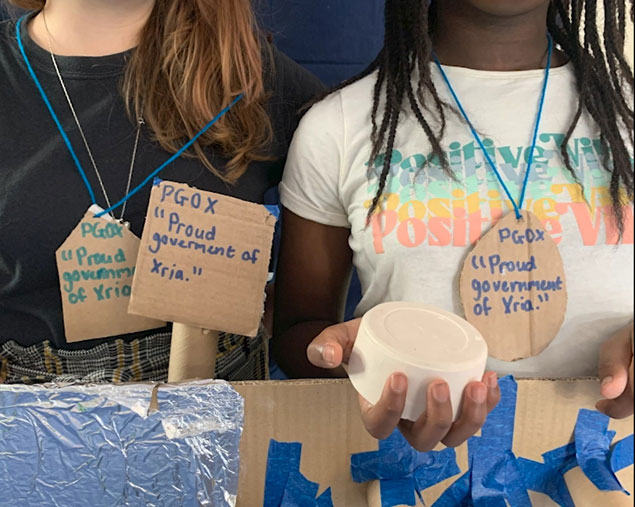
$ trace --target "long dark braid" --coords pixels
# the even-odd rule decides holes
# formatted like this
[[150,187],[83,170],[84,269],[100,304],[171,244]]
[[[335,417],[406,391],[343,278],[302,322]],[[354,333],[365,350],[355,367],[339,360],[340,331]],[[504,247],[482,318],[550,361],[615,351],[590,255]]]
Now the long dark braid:
[[[610,190],[615,218],[621,235],[624,228],[623,205],[633,201],[634,176],[631,156],[625,135],[633,151],[633,106],[627,95],[633,96],[634,86],[633,74],[624,53],[627,6],[624,0],[604,0],[604,27],[597,21],[597,0],[553,0],[550,8],[548,18],[548,28],[555,41],[567,55],[573,64],[579,93],[578,110],[561,146],[561,152],[567,168],[575,176],[566,146],[585,109],[600,128],[600,142],[602,147],[604,167],[611,174]],[[632,23],[634,9],[633,0],[630,0],[630,19]],[[580,31],[583,16],[584,22],[581,41]]]
[[[404,103],[408,105],[431,143],[433,153],[437,155],[445,172],[453,178],[441,145],[446,123],[443,105],[432,80],[430,63],[433,55],[433,45],[430,33],[433,27],[434,7],[428,8],[422,0],[386,0],[385,21],[385,44],[376,63],[379,71],[374,90],[372,123],[373,127],[371,136],[372,148],[369,165],[371,171],[381,151],[385,152],[378,190],[369,209],[368,220],[379,207],[390,170],[391,156],[394,147],[398,124]],[[441,126],[440,132],[436,134],[423,113],[422,109],[431,110],[426,96],[431,97]],[[383,96],[384,100],[383,115],[381,126],[377,129],[377,118]],[[416,91],[412,85],[412,76],[415,69],[420,77]]]
[[[560,149],[567,168],[578,182],[566,147],[583,113],[587,111],[600,128],[600,136],[605,168],[610,174],[610,191],[614,213],[620,234],[624,227],[623,205],[633,201],[633,169],[630,152],[633,147],[633,106],[627,95],[633,96],[633,75],[624,53],[626,20],[628,16],[633,21],[634,0],[629,0],[630,10],[624,0],[603,0],[605,22],[601,25],[596,16],[597,0],[551,0],[547,21],[548,29],[557,45],[566,53],[573,65],[579,93],[579,106]],[[368,220],[380,208],[388,179],[399,119],[404,108],[409,107],[431,144],[432,153],[448,176],[454,178],[441,144],[445,127],[445,104],[441,101],[432,80],[431,72],[436,6],[434,0],[427,6],[423,0],[386,0],[385,15],[385,40],[383,48],[373,63],[360,75],[340,85],[338,90],[377,71],[372,110],[372,148],[369,163],[370,171],[377,163],[382,167],[377,191],[368,213]],[[428,112],[441,127],[436,133],[423,112]],[[412,76],[415,69],[420,79],[415,90],[412,85]]]

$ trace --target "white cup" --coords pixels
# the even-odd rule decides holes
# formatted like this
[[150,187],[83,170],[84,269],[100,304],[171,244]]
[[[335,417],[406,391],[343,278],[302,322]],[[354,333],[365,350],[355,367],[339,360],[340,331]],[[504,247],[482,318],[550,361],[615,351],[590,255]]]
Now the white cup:
[[465,320],[449,312],[421,303],[392,302],[378,305],[364,315],[349,361],[347,370],[353,386],[367,400],[373,404],[378,402],[388,377],[397,372],[404,373],[408,379],[408,389],[405,408],[402,417],[415,422],[426,410],[426,390],[430,382],[441,378],[449,384],[454,419],[458,417],[463,391],[468,383],[481,380],[485,370],[488,354],[486,342],[477,330]]

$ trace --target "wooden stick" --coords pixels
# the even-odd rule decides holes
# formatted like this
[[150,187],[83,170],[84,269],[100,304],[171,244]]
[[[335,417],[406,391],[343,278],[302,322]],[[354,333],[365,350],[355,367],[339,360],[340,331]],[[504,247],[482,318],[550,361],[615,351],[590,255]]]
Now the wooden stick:
[[215,366],[219,333],[183,324],[174,323],[172,335],[169,366],[168,377],[168,382],[178,382],[195,378],[206,379],[212,379],[215,375]]

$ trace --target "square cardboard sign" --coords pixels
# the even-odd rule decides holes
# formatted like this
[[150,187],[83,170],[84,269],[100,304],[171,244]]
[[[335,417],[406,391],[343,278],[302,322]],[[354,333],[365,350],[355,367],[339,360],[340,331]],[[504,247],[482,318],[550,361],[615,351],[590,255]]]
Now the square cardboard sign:
[[202,191],[184,184],[156,179],[153,185],[134,278],[129,309],[131,313],[202,328],[254,337],[257,333],[264,308],[264,290],[267,278],[276,218],[265,206],[214,193]]

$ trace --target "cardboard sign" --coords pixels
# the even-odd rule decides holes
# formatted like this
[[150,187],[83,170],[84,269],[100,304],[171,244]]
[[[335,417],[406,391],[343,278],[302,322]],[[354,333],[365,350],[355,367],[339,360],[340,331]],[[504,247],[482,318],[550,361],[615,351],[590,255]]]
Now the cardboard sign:
[[512,361],[538,355],[549,345],[561,327],[567,306],[566,280],[562,261],[556,245],[533,213],[522,211],[523,219],[518,221],[512,212],[499,221],[477,244],[465,262],[460,280],[460,292],[466,319],[479,330],[487,342],[490,355],[498,359]]
[[56,252],[56,256],[62,300],[66,342],[75,342],[119,335],[163,327],[166,323],[156,320],[128,314],[128,309],[140,240],[123,225],[108,217],[100,218],[94,216],[102,209],[93,205],[87,212],[83,218]]
[[249,336],[256,336],[264,308],[264,290],[267,279],[271,247],[276,219],[264,206],[213,193],[201,191],[184,184],[155,180],[152,191],[134,278],[129,312],[211,330],[222,331]]

